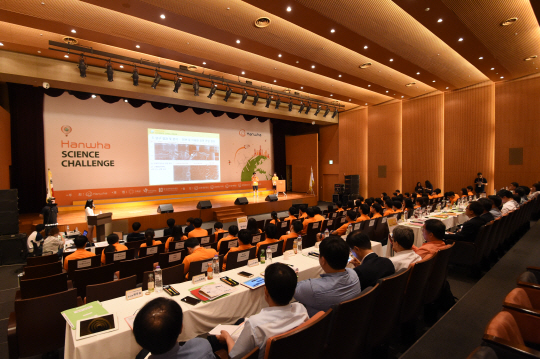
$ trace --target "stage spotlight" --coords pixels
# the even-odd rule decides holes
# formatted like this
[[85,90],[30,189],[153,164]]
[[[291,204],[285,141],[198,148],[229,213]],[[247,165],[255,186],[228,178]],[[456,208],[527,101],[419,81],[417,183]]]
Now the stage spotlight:
[[217,89],[217,88],[213,82],[212,81],[211,89],[209,95],[207,96],[210,100],[212,97],[215,93]]
[[276,99],[276,104],[275,109],[279,109],[280,104],[281,102],[279,96],[278,97],[277,101]]
[[86,73],[87,65],[85,61],[84,56],[81,54],[79,61],[78,67],[80,71],[80,77],[84,78],[86,77]]
[[307,108],[305,112],[306,116],[308,114],[311,109],[311,104],[312,103],[308,102]]
[[159,83],[161,79],[160,73],[159,75],[157,68],[155,71],[155,75],[153,83],[151,86],[153,89],[157,89],[156,88]]
[[228,87],[227,92],[226,90],[226,94],[224,98],[224,101],[227,102],[233,91],[232,92],[232,88]]
[[327,107],[323,116],[324,117],[326,117],[330,111],[329,107],[327,105]]
[[338,108],[335,108],[335,110],[332,116],[333,119],[337,114],[338,116]]
[[270,95],[269,94],[266,100],[266,104],[265,107],[268,108],[269,108],[269,107],[271,103],[271,99],[272,99]]
[[288,105],[289,111],[290,112],[291,112],[293,108],[293,103],[292,99],[290,99],[289,106]]
[[241,102],[243,105],[246,100],[248,96],[248,92],[244,89],[244,94],[243,92],[242,98],[240,102]]
[[318,104],[317,109],[314,115],[317,116],[318,114],[321,110],[321,105],[319,105]]
[[303,110],[305,106],[303,102],[304,101],[301,101],[300,106],[300,108],[298,112],[301,113]]
[[193,84],[192,82],[192,86],[194,91],[194,96],[199,96],[199,83],[197,79],[194,79]]
[[133,84],[134,86],[138,86],[139,75],[138,70],[135,66],[132,73]]
[[255,106],[257,103],[259,99],[259,95],[257,91],[256,92],[255,90],[256,94],[254,98],[254,100],[252,104],[253,105]]
[[107,63],[106,67],[106,71],[107,77],[109,82],[113,82],[114,71],[112,67],[112,65],[110,59]]
[[181,86],[181,81],[182,79],[177,75],[179,74],[176,74],[174,87],[173,91],[174,93],[178,93],[178,91]]

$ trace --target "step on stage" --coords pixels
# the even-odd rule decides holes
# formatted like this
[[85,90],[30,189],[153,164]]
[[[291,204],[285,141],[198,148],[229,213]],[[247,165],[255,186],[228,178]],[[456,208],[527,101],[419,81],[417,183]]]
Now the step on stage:
[[[274,191],[259,191],[259,197],[253,197],[253,192],[233,193],[203,196],[199,194],[190,197],[185,195],[174,198],[143,197],[136,200],[131,199],[109,200],[94,200],[95,212],[112,212],[113,221],[107,231],[130,233],[132,223],[141,222],[141,229],[152,228],[157,229],[167,227],[166,220],[174,217],[176,224],[185,225],[188,217],[199,217],[205,222],[209,221],[234,222],[238,217],[258,215],[275,211],[286,211],[294,204],[307,204],[311,206],[317,205],[318,201],[316,196],[304,193],[287,193],[286,197],[281,193],[276,202],[268,202],[264,199]],[[60,231],[64,231],[68,225],[71,231],[77,228],[81,231],[87,228],[84,211],[84,200],[82,204],[76,203],[72,206],[59,206],[58,222]],[[22,214],[20,218],[20,232],[32,233],[34,226],[43,222],[38,214]],[[160,204],[172,204],[174,213],[157,213],[157,209]],[[205,200],[211,201],[212,209],[197,209],[197,203]],[[249,203],[245,205],[234,205],[235,200],[239,197],[246,197]]]

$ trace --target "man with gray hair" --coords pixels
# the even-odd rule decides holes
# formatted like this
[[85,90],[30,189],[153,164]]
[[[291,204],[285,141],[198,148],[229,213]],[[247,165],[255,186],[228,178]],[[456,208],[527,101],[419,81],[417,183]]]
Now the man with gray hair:
[[412,247],[414,243],[414,233],[412,229],[404,226],[397,226],[394,230],[392,234],[393,238],[391,236],[392,245],[395,255],[389,258],[392,262],[395,268],[396,272],[404,268],[408,268],[410,264],[422,260],[422,259],[419,255],[415,253]]

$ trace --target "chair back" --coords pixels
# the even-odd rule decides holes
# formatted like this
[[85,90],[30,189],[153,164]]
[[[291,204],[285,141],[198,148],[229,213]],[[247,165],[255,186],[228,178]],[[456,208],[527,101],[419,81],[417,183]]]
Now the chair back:
[[27,266],[34,266],[52,263],[57,262],[59,261],[58,257],[55,253],[51,255],[40,256],[28,257],[27,260]]
[[128,249],[128,250],[112,252],[106,252],[105,254],[106,264],[108,264],[124,260],[128,260],[136,258],[135,257],[136,249]]
[[411,264],[411,269],[402,304],[400,316],[400,323],[409,322],[416,317],[423,302],[424,294],[428,278],[430,277],[437,253],[433,256],[428,255],[421,261]]
[[143,257],[136,259],[120,261],[118,265],[118,269],[120,273],[120,278],[124,278],[129,277],[135,275],[137,276],[137,283],[142,283],[143,275],[145,271],[153,270],[153,263],[157,261],[157,256],[153,255]]
[[16,320],[16,333],[18,352],[19,357],[26,357],[39,355],[63,347],[65,343],[65,338],[66,322],[60,312],[77,307],[77,292],[75,288],[62,292],[29,299],[16,300],[14,305]]
[[428,304],[434,302],[439,296],[447,277],[447,269],[451,254],[453,250],[455,243],[452,244],[452,245],[444,247],[438,251],[434,259],[434,262],[431,274],[426,284],[425,295],[424,300],[424,304]]
[[380,223],[381,218],[374,218],[376,219],[371,219],[366,221],[367,223],[365,224],[364,231],[363,231],[370,239],[370,241],[375,241],[375,230],[378,225],[379,221]]
[[132,289],[136,288],[137,282],[137,278],[135,274],[133,276],[99,284],[88,285],[86,289],[86,304],[97,300],[101,302],[109,300],[116,298],[125,296],[126,291]]
[[493,337],[502,339],[513,345],[525,345],[524,340],[517,323],[512,314],[506,311],[501,311],[490,321],[486,329],[484,334],[488,335]]
[[326,313],[320,312],[316,314],[298,327],[281,334],[268,338],[265,347],[265,359],[294,359],[303,358],[318,359],[323,358],[323,350],[330,323],[332,316],[332,309],[329,309]]
[[235,269],[247,265],[248,259],[254,259],[256,256],[256,248],[255,246],[251,248],[246,250],[228,253],[226,264],[226,269],[229,270]]
[[124,244],[129,249],[139,249],[141,244],[145,243],[145,240],[141,240],[137,241],[127,242]]
[[185,241],[179,240],[181,241],[171,241],[169,244],[169,251],[172,252],[172,251],[185,250]]
[[361,357],[365,351],[366,341],[373,310],[374,303],[377,298],[378,290],[380,285],[376,284],[373,288],[365,290],[356,298],[341,303],[335,308],[335,312],[332,319],[332,323],[329,329],[329,335],[325,352],[325,357],[332,357],[348,359]]
[[480,346],[475,349],[467,358],[468,359],[497,359],[499,358],[496,353],[491,347],[485,346]]
[[[201,274],[207,272],[208,266],[212,264],[213,256],[212,258],[191,262],[188,274],[188,280],[191,280],[193,276]],[[222,268],[224,255],[219,255],[219,265],[220,269]]]
[[241,358],[242,359],[258,359],[259,355],[259,349],[260,348],[256,347],[255,348],[251,350],[251,351]]
[[380,218],[375,228],[374,237],[373,241],[380,242],[383,246],[387,244],[389,232],[387,221],[389,217],[385,215],[385,217]]
[[269,246],[271,248],[272,254],[272,258],[275,258],[283,255],[283,240],[278,240],[277,242],[268,244],[264,244],[260,246],[256,254],[257,258],[260,257],[260,253],[263,248],[266,252]]
[[279,224],[279,231],[282,235],[288,231],[290,227],[290,220],[285,220],[287,221],[282,220]]
[[325,222],[326,224],[323,223],[322,231],[323,229],[323,231],[327,229],[331,232],[331,231],[335,230],[335,225],[337,222],[335,219],[331,218],[330,218],[326,221]]
[[[293,246],[295,238],[289,238],[286,240],[286,244],[284,245],[283,252],[287,252],[285,251],[290,250],[294,247]],[[303,237],[302,242],[304,241],[304,237],[303,235],[302,239]]]
[[[169,285],[174,284],[181,283],[185,281],[184,264],[177,264],[177,265],[162,269],[162,277],[163,285]],[[148,281],[149,275],[154,273],[154,271],[146,271],[143,275],[142,289],[147,291],[148,287]]]
[[266,239],[264,231],[263,233],[255,234],[252,235],[251,244],[251,245],[255,245],[260,242],[265,240]]
[[33,279],[22,279],[20,282],[20,291],[22,299],[28,299],[47,295],[62,292],[68,290],[67,277],[67,273],[59,273],[51,276]]
[[33,266],[24,266],[24,275],[21,279],[32,279],[45,277],[61,273],[63,269],[61,263],[58,261],[52,263]]
[[163,269],[167,268],[181,264],[186,255],[186,250],[180,250],[178,251],[163,253],[159,254],[158,259],[159,264],[161,269]]
[[216,241],[218,241],[224,237],[226,235],[228,235],[228,232],[220,232],[216,234],[218,235],[217,236]]
[[86,269],[75,270],[73,274],[73,279],[74,285],[77,289],[77,295],[82,298],[86,298],[86,287],[89,285],[98,284],[108,282],[114,280],[114,274],[116,270],[115,264],[108,264],[103,266]]
[[238,237],[237,239],[224,241],[221,242],[219,251],[219,255],[224,255],[228,253],[230,249],[231,248],[238,247]]
[[73,272],[76,270],[82,269],[93,268],[101,266],[101,257],[99,256],[93,256],[91,257],[73,260],[69,260],[68,263],[68,279],[73,279]]
[[211,248],[217,251],[217,242],[213,242],[206,244],[202,244],[201,247],[206,248]]
[[522,308],[530,309],[534,309],[530,299],[526,291],[522,288],[515,288],[505,297],[504,304],[510,304],[521,307]]
[[166,244],[162,243],[161,244],[155,245],[148,247],[144,247],[140,248],[139,253],[139,257],[145,257],[151,255],[155,255],[166,252],[165,251],[165,245]]
[[368,336],[367,344],[374,348],[389,339],[393,329],[397,323],[405,291],[411,268],[403,269],[392,275],[383,278],[378,281],[379,285],[378,294],[372,310],[373,315]]
[[201,237],[197,237],[197,239],[201,245],[209,244],[214,242],[215,236],[209,235]]
[[305,248],[311,247],[315,244],[316,240],[316,236],[318,232],[319,234],[321,230],[321,222],[313,222],[308,224],[307,228],[306,237],[306,244],[304,244],[304,240],[302,241]]

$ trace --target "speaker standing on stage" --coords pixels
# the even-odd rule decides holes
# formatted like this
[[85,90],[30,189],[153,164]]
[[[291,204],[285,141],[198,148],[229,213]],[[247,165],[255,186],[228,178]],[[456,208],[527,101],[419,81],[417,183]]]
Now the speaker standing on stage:
[[[95,216],[94,211],[95,208],[93,204],[93,200],[92,199],[88,199],[85,205],[85,216],[87,223],[88,223],[88,216]],[[88,233],[87,237],[88,237],[90,243],[93,243],[93,235],[94,225],[90,225],[88,224]]]
[[258,184],[259,180],[256,174],[256,172],[254,172],[252,178],[251,177],[253,189],[253,197],[258,196]]
[[43,224],[45,227],[45,236],[48,236],[50,229],[58,225],[57,221],[58,209],[54,196],[47,199],[47,204],[42,210],[39,216],[43,219]]
[[274,191],[274,194],[278,195],[277,188],[277,182],[279,179],[275,172],[272,178],[272,183]]

